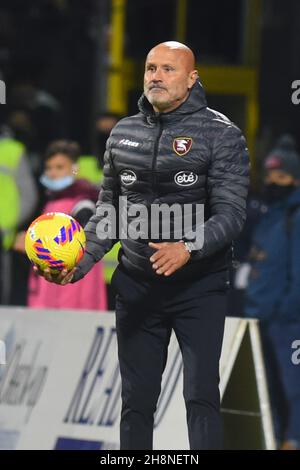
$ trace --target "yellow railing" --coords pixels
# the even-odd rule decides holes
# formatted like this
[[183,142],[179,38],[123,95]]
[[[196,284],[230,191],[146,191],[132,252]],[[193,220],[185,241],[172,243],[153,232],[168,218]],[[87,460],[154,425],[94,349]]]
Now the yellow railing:
[[126,96],[128,90],[125,88],[123,76],[124,72],[124,48],[125,26],[125,14],[126,0],[112,0],[112,6],[110,32],[110,60],[107,85],[107,110],[114,113],[123,114],[126,112],[126,104],[127,100]]

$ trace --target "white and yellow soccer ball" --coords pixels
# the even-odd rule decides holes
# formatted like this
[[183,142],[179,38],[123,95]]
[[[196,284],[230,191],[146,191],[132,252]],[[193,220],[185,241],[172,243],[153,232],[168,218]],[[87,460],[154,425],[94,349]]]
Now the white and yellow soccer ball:
[[27,255],[31,262],[39,267],[42,271],[49,267],[51,273],[58,274],[63,268],[69,271],[77,264],[84,254],[86,239],[84,231],[80,224],[72,216],[58,212],[53,212],[41,215],[33,221],[26,232],[25,243],[25,248]]

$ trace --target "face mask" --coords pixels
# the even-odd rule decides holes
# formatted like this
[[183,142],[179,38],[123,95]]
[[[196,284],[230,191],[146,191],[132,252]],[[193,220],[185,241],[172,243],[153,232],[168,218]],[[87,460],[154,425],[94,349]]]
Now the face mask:
[[64,189],[70,186],[74,183],[75,179],[74,177],[70,175],[57,179],[52,179],[47,176],[45,174],[41,176],[40,181],[41,184],[48,189],[54,191],[59,191]]
[[282,201],[286,198],[292,193],[296,186],[292,185],[283,186],[272,183],[273,184],[267,184],[264,189],[263,196],[264,200],[268,203],[270,204],[275,203]]

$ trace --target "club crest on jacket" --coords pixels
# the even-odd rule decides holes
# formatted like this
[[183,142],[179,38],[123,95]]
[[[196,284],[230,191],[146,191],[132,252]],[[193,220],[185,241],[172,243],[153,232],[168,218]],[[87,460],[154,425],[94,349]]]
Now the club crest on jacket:
[[176,154],[180,156],[183,156],[187,154],[190,150],[192,146],[193,140],[192,142],[192,138],[188,137],[177,137],[179,138],[175,138],[173,142],[173,148]]

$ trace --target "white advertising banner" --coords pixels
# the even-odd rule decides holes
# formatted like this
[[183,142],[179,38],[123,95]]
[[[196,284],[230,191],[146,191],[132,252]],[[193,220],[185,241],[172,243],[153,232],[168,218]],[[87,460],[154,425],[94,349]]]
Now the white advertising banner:
[[[121,385],[117,355],[117,346],[114,314],[77,311],[61,311],[0,308],[0,338],[6,346],[6,365],[0,365],[0,449],[119,449],[119,424],[121,405]],[[182,365],[180,351],[174,335],[172,335],[166,368],[163,376],[162,389],[155,418],[154,449],[189,449],[184,404],[182,393]],[[227,318],[221,363],[221,392],[223,375],[228,380],[225,371],[241,325],[245,320]]]

